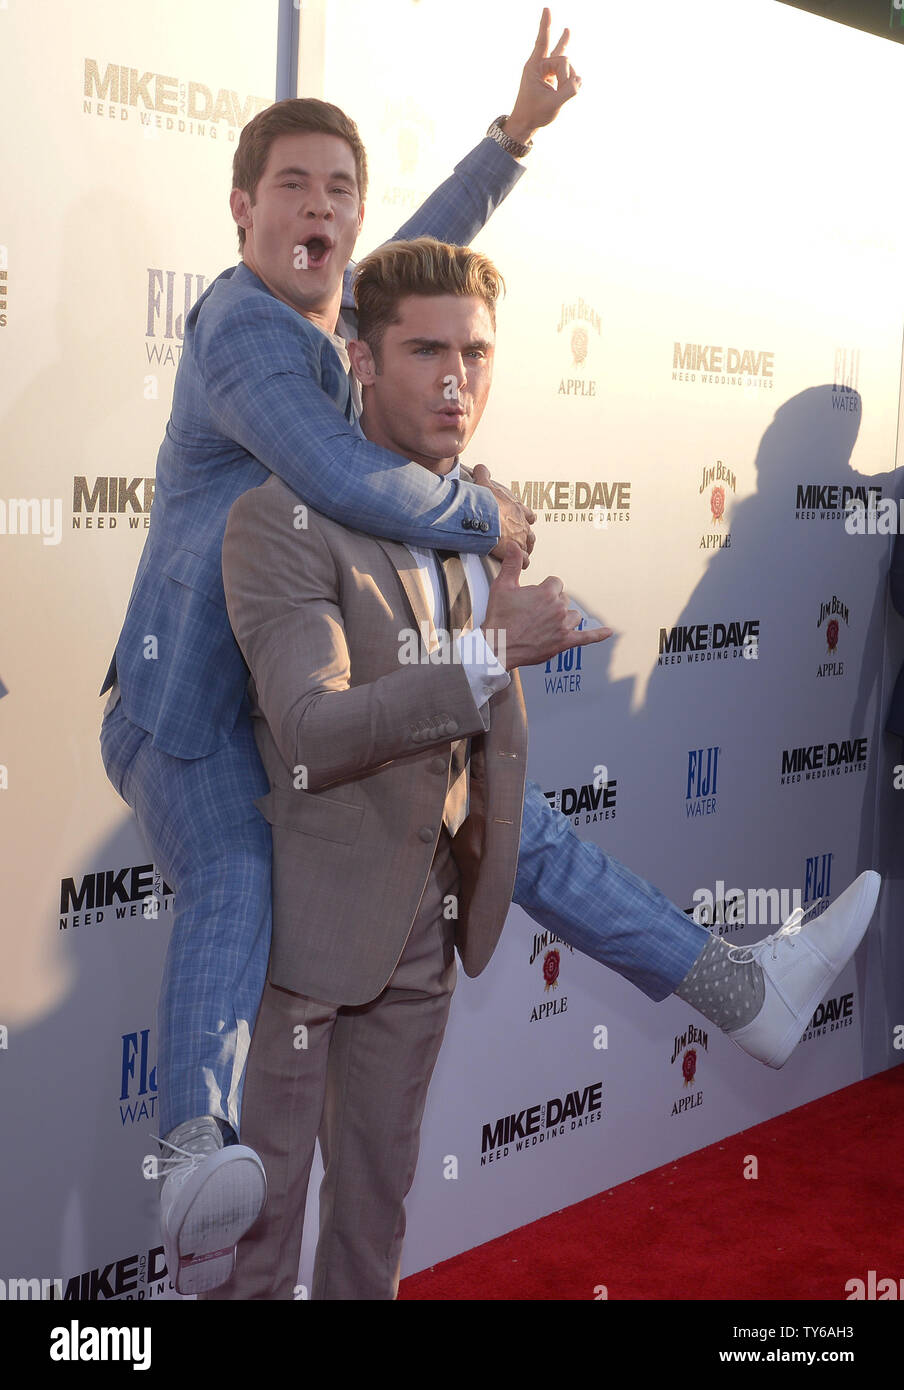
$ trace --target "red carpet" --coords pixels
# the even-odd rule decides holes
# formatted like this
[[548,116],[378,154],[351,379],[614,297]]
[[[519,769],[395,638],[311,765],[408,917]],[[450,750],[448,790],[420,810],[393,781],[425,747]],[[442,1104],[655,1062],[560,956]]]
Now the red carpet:
[[[404,1280],[398,1297],[403,1300],[594,1300],[599,1285],[606,1285],[609,1300],[847,1300],[849,1279],[895,1279],[901,1299],[904,1289],[904,1066],[898,1066],[680,1159]],[[758,1178],[743,1178],[744,1157],[757,1155]]]

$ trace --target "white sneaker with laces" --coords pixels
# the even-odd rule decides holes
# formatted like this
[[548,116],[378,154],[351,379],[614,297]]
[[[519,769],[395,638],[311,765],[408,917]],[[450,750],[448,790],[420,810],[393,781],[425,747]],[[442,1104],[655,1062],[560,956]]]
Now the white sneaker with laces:
[[763,970],[766,994],[761,1009],[751,1022],[727,1034],[740,1048],[764,1064],[776,1068],[783,1066],[800,1040],[813,1013],[826,991],[853,955],[872,919],[881,883],[880,874],[868,870],[859,876],[821,916],[801,926],[802,909],[798,908],[778,932],[753,945],[729,947],[731,958],[742,964],[756,959]]
[[216,1287],[228,1280],[235,1267],[235,1245],[256,1221],[265,1202],[267,1188],[263,1164],[253,1149],[239,1144],[220,1147],[213,1138],[206,1136],[196,1141],[196,1151],[184,1150],[166,1140],[160,1140],[172,1153],[158,1165],[158,1173],[164,1179],[160,1195],[160,1213],[167,1270],[180,1294],[196,1294]]

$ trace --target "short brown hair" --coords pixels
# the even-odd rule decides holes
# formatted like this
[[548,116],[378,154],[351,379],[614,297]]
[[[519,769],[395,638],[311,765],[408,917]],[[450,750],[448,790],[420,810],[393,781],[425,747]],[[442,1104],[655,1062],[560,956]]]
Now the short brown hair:
[[[366,153],[356,124],[337,106],[314,98],[291,98],[276,102],[259,113],[243,127],[233,161],[233,186],[248,193],[253,205],[258,184],[264,172],[273,142],[279,135],[312,132],[319,132],[337,135],[348,143],[354,155],[357,182],[360,202],[365,199],[368,179]],[[244,247],[245,229],[238,227],[239,249]]]
[[429,236],[411,240],[388,242],[366,256],[356,267],[353,289],[358,316],[358,338],[367,342],[378,366],[380,349],[386,328],[399,321],[398,308],[400,300],[411,295],[432,296],[445,294],[481,297],[486,305],[495,332],[495,303],[504,284],[502,277],[488,257],[469,248],[446,244]]

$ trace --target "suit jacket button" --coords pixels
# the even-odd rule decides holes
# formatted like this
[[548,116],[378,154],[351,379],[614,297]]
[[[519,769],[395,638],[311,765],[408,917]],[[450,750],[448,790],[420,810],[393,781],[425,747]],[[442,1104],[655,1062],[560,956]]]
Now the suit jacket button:
[[462,527],[469,530],[472,526],[472,522],[470,518],[464,518],[461,523]]
[[434,833],[431,828],[424,826],[418,830],[419,838],[425,843],[431,843],[434,837]]
[[441,774],[447,770],[447,761],[442,757],[436,757],[431,760],[429,767],[430,771],[437,774]]
[[483,520],[480,524],[480,530],[483,532],[488,532],[489,528],[489,523]]

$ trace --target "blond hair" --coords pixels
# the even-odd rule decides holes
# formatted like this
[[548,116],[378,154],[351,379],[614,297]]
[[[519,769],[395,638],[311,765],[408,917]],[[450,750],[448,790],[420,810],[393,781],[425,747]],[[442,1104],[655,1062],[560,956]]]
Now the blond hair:
[[367,255],[356,267],[353,289],[358,316],[358,337],[367,343],[379,366],[379,353],[386,328],[397,322],[399,301],[409,295],[432,296],[440,295],[475,296],[482,298],[487,307],[494,331],[496,301],[505,284],[502,277],[488,257],[469,248],[450,245],[428,236],[411,240],[388,242]]

